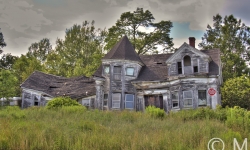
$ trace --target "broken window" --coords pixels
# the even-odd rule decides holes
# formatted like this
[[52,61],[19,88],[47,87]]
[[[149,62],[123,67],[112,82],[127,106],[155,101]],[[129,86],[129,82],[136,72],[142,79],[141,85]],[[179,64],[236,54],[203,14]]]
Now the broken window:
[[193,95],[192,91],[183,91],[183,97],[184,107],[192,107],[193,105]]
[[125,108],[128,109],[134,109],[134,95],[132,94],[126,94],[125,97]]
[[121,80],[121,73],[122,69],[121,71],[121,66],[114,66],[114,70],[113,77],[114,75],[114,80]]
[[127,68],[126,69],[126,75],[129,76],[134,76],[134,68],[133,67],[129,67]]
[[206,96],[207,98],[206,93],[207,93],[206,90],[198,90],[198,105],[201,106],[206,106],[207,104],[207,99]]
[[110,67],[107,65],[106,64],[103,68],[104,75],[105,73],[106,75],[109,74],[110,70]]
[[172,92],[172,108],[179,108],[179,97],[178,92],[174,92],[173,94]]
[[121,94],[122,93],[113,93],[112,96],[112,108],[120,108]]
[[177,63],[178,74],[182,74],[182,63],[180,62]]
[[108,94],[104,94],[103,103],[103,107],[107,107],[108,105]]
[[88,109],[90,105],[90,100],[88,99],[83,99],[82,101],[82,105],[87,107]]

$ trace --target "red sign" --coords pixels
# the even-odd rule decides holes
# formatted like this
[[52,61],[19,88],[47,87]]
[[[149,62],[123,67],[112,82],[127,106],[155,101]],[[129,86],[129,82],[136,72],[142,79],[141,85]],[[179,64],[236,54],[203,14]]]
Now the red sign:
[[208,94],[211,96],[215,95],[216,91],[215,89],[211,88],[208,90]]

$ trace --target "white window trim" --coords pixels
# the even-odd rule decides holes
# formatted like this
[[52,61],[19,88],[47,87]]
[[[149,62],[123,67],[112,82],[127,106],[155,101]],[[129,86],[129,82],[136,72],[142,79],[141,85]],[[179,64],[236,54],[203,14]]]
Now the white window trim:
[[125,109],[134,109],[134,107],[132,108],[127,108],[126,103],[127,103],[127,95],[132,95],[133,97],[133,102],[129,101],[128,100],[129,103],[133,103],[133,107],[134,105],[134,98],[135,100],[134,94],[125,94]]
[[[183,106],[185,108],[189,108],[193,107],[193,91],[191,90],[187,90],[189,91],[183,91]],[[185,94],[184,93],[187,92],[191,92],[192,98],[185,98],[184,96]],[[192,104],[190,105],[185,105],[185,102],[184,101],[190,99],[192,100]]]
[[[120,104],[121,102],[121,93],[112,93],[112,108],[121,108]],[[120,98],[119,100],[114,100],[114,96],[115,94],[119,94]],[[119,107],[115,107],[113,106],[113,102],[119,102]]]

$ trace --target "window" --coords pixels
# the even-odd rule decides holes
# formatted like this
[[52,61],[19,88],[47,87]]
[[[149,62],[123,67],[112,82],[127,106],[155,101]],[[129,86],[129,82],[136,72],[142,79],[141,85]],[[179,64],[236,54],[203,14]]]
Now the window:
[[193,69],[195,74],[196,73],[198,72],[198,66],[194,66]]
[[132,94],[126,94],[125,97],[125,108],[128,109],[134,109],[134,95]]
[[184,107],[192,107],[193,103],[193,96],[192,91],[183,91],[183,97]]
[[121,80],[121,66],[114,66],[114,80]]
[[82,100],[82,105],[87,107],[88,108],[90,104],[90,100],[89,99],[86,99]]
[[190,56],[186,56],[182,59],[184,59],[184,66],[191,66],[191,60]]
[[106,107],[108,106],[108,94],[104,94],[103,102],[103,106]]
[[121,93],[113,93],[112,96],[112,108],[120,108],[120,107]]
[[179,97],[178,92],[174,92],[173,94],[172,92],[172,108],[179,108]]
[[103,67],[103,70],[104,74],[109,74],[110,70],[110,67],[106,65]]
[[182,63],[180,62],[177,63],[178,74],[182,74]]
[[126,75],[129,76],[134,76],[134,68],[133,67],[129,67],[127,68],[126,69]]
[[201,106],[206,106],[207,104],[206,91],[207,90],[198,90],[198,105]]

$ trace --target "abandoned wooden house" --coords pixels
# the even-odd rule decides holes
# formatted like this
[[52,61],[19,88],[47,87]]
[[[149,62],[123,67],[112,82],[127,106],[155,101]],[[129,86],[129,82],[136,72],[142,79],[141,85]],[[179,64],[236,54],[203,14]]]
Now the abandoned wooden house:
[[144,111],[147,106],[152,105],[165,110],[166,112],[171,111],[209,106],[214,109],[217,105],[221,103],[220,86],[222,82],[222,77],[220,55],[220,49],[202,50],[195,49],[195,38],[189,38],[189,44],[185,43],[174,53],[170,54],[138,55],[126,35],[103,57],[102,64],[97,70],[91,78],[82,77],[74,78],[67,78],[51,75],[36,71],[24,82],[21,86],[23,92],[22,97],[22,108],[36,105],[43,106],[48,101],[54,97],[59,96],[69,96],[78,100],[78,102],[89,107],[104,110],[121,110],[126,109],[131,110]]

